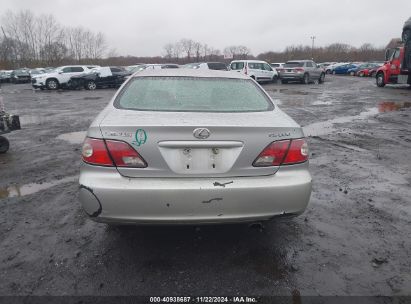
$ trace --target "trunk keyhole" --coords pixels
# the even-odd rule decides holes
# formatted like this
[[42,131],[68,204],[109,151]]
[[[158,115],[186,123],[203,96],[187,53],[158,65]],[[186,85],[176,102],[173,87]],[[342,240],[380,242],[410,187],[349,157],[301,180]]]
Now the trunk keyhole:
[[212,164],[212,166],[215,170],[216,165],[215,167],[215,164]]
[[190,165],[188,163],[186,166],[187,171],[189,168],[190,170]]

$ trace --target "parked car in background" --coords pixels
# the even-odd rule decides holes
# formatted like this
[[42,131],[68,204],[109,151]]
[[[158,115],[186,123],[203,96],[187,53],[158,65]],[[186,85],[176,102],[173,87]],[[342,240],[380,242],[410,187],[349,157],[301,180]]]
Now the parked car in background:
[[35,68],[37,69],[33,69],[29,70],[30,77],[32,78],[33,76],[46,73],[46,70],[42,68]]
[[312,181],[308,168],[309,151],[302,128],[275,105],[268,93],[243,73],[228,73],[223,71],[182,69],[167,70],[155,69],[133,74],[104,110],[104,115],[98,115],[88,130],[82,149],[82,163],[79,180],[79,198],[85,211],[93,220],[110,224],[207,224],[262,221],[285,216],[295,216],[304,212],[309,201]]
[[131,71],[140,66],[145,65],[146,64],[140,63],[137,64],[129,66],[126,66],[125,69],[129,71]]
[[325,70],[330,66],[334,64],[336,64],[336,62],[322,62],[324,63],[319,63],[318,65]]
[[96,88],[107,87],[120,87],[122,83],[126,80],[126,76],[133,74],[131,72],[119,67],[100,67],[91,70],[90,72],[73,76],[70,79],[67,86],[73,89],[77,89],[84,88],[88,90],[95,90]]
[[351,69],[359,67],[357,66],[359,65],[350,63],[348,64],[340,65],[334,68],[333,67],[332,73],[333,75],[340,74],[338,75],[343,75],[348,74]]
[[355,74],[357,76],[362,77],[375,76],[376,70],[381,66],[383,65],[375,63],[374,63],[370,63],[366,65],[361,67],[361,66],[356,69]]
[[343,65],[348,64],[347,62],[341,63],[343,62],[341,62],[337,63],[331,64],[325,68],[325,73],[328,74],[332,74],[334,68],[336,68]]
[[29,69],[23,68],[21,69],[17,69],[12,71],[11,76],[11,82],[16,84],[25,83],[29,83],[31,78],[30,76]]
[[82,74],[91,72],[92,68],[100,67],[95,65],[74,65],[70,66],[63,66],[55,69],[48,73],[36,75],[32,77],[31,81],[33,88],[45,89],[46,88],[50,90],[55,90],[59,88],[63,88],[68,87],[68,83],[71,77]]
[[282,68],[283,67],[285,63],[270,63],[271,67],[275,69],[280,68]]
[[137,66],[133,69],[130,71],[133,73],[145,70],[160,69],[176,69],[181,67],[177,64],[142,64],[144,65],[139,65]]
[[370,63],[366,62],[368,63],[362,63],[355,66],[349,69],[348,68],[347,74],[349,74],[351,76],[356,76],[358,71],[372,67],[376,66],[375,65],[374,63]]
[[278,78],[278,74],[276,70],[271,67],[268,63],[264,61],[252,60],[235,60],[230,63],[230,70],[245,74],[252,78],[258,82],[277,82]]
[[195,63],[183,66],[184,68],[201,69],[220,70],[228,71],[228,69],[225,63],[219,62],[204,62],[200,63]]
[[307,84],[312,81],[318,81],[319,83],[323,83],[325,79],[325,73],[323,69],[319,67],[316,63],[311,60],[295,60],[291,61],[288,61],[282,68],[278,69],[279,77],[283,84],[290,82],[297,81],[302,83]]
[[3,70],[1,71],[0,72],[0,83],[9,83],[11,80],[11,76],[12,70]]

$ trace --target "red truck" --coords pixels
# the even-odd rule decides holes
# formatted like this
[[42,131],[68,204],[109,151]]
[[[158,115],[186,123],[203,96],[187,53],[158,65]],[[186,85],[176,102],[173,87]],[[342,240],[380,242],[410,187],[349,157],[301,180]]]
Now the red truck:
[[391,49],[387,49],[386,53],[385,64],[378,69],[376,75],[376,83],[378,87],[383,87],[387,84],[411,84],[411,16],[405,23],[403,28],[402,37],[403,46]]

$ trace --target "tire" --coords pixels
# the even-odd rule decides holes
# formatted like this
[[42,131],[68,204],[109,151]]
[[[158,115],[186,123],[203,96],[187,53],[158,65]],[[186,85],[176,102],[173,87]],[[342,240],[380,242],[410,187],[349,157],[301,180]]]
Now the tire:
[[55,79],[49,79],[46,81],[46,85],[47,89],[52,90],[57,90],[59,87],[59,82]]
[[91,80],[87,82],[85,88],[88,90],[95,90],[97,87],[96,83],[94,82],[96,81]]
[[381,72],[377,74],[376,77],[376,83],[378,87],[383,87],[385,86],[384,73]]
[[278,76],[276,76],[274,75],[272,79],[272,83],[276,84],[278,81]]
[[309,75],[307,72],[306,75],[305,73],[301,82],[303,84],[307,85],[309,82]]
[[6,153],[9,149],[9,142],[6,137],[0,136],[0,154],[2,154]]
[[287,84],[289,82],[286,80],[281,80],[282,85],[283,84]]
[[331,74],[331,70],[327,69],[326,72],[326,74]]
[[358,76],[360,77],[364,77],[364,72],[360,72]]
[[350,76],[355,76],[355,74],[352,70],[350,73]]
[[325,79],[325,74],[323,73],[322,72],[318,81],[320,85],[321,84],[324,83]]
[[402,39],[405,44],[409,41],[411,40],[411,30],[409,29],[408,29],[404,31],[402,35]]

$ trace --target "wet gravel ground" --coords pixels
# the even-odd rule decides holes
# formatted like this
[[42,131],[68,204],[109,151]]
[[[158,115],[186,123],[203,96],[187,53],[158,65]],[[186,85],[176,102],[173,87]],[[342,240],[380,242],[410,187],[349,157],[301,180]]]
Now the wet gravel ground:
[[329,76],[323,85],[271,84],[263,86],[283,110],[304,126],[311,147],[311,170],[314,180],[312,197],[307,211],[301,217],[267,223],[262,228],[237,225],[189,227],[136,227],[110,228],[87,219],[77,200],[77,179],[80,163],[80,144],[75,140],[71,143],[56,137],[66,133],[84,131],[113,94],[114,90],[80,91],[33,91],[29,85],[3,85],[1,95],[8,111],[20,115],[23,129],[7,135],[12,145],[9,153],[0,156],[0,295],[238,295],[390,295],[411,295],[411,172],[410,150],[411,146],[411,90],[403,87],[377,88],[371,79]]

